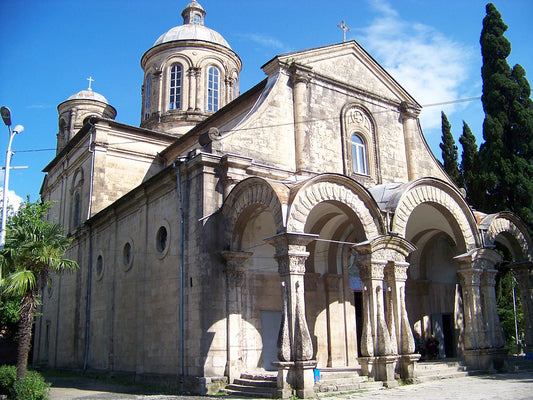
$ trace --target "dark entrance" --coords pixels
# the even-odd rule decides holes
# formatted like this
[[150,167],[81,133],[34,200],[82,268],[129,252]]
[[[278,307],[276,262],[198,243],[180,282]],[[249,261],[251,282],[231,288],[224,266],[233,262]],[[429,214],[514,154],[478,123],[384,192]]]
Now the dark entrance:
[[358,346],[357,347],[358,357],[362,356],[361,355],[360,348],[361,348],[360,343],[361,343],[363,324],[363,300],[362,302],[363,297],[361,291],[354,291],[354,297],[355,315],[356,319],[357,339]]

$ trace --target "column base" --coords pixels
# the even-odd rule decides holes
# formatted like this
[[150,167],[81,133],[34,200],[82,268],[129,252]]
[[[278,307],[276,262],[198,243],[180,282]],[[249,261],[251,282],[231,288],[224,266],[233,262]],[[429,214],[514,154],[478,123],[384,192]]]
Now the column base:
[[271,363],[278,368],[276,397],[286,399],[294,395],[303,399],[316,397],[314,389],[314,370],[317,363],[314,359],[309,361],[281,362]]
[[466,365],[474,369],[486,372],[492,373],[505,371],[507,367],[507,350],[503,349],[498,349],[490,348],[488,349],[463,350]]
[[384,386],[389,387],[395,387],[399,385],[395,378],[395,372],[398,356],[395,355],[391,356],[365,357],[358,358],[362,368],[362,374],[364,375],[373,377],[375,380],[383,382]]
[[407,383],[414,383],[416,376],[416,371],[415,367],[421,356],[420,354],[412,354],[408,355],[401,355],[399,358],[399,370],[401,379]]

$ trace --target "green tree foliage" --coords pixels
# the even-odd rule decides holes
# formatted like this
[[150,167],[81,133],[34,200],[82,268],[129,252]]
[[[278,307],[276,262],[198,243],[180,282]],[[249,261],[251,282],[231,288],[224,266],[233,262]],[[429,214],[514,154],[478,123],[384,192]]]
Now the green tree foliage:
[[9,340],[14,339],[15,334],[17,330],[17,326],[20,319],[19,307],[21,298],[20,297],[8,298],[4,296],[0,298],[0,339]]
[[467,195],[466,199],[475,209],[480,209],[482,205],[482,195],[483,193],[480,187],[479,178],[481,172],[480,169],[478,147],[476,143],[476,139],[467,123],[463,120],[463,132],[459,140],[463,149],[461,157],[460,170]]
[[451,132],[451,126],[445,113],[441,111],[442,131],[442,142],[439,144],[442,152],[443,164],[445,170],[450,177],[457,186],[462,187],[463,185],[463,179],[458,166],[458,150]]
[[38,291],[50,282],[51,275],[78,268],[77,262],[63,258],[64,254],[70,243],[70,239],[64,235],[60,226],[43,220],[50,207],[49,203],[35,203],[27,202],[22,205],[18,212],[9,219],[7,225],[6,243],[0,254],[0,267],[5,278],[1,283],[3,296],[21,296],[18,338],[17,381],[25,377],[32,333],[32,328],[35,312],[38,305]]
[[530,98],[530,88],[526,78],[524,69],[518,65],[511,69],[506,60],[511,50],[510,42],[503,36],[507,28],[494,4],[487,4],[486,9],[487,14],[483,21],[483,27],[480,39],[483,63],[482,69],[483,87],[482,101],[485,113],[485,119],[483,125],[483,135],[485,142],[481,145],[479,154],[482,172],[483,191],[486,195],[483,206],[483,211],[490,212],[508,210],[517,213],[528,225],[531,230],[533,226],[533,104]]

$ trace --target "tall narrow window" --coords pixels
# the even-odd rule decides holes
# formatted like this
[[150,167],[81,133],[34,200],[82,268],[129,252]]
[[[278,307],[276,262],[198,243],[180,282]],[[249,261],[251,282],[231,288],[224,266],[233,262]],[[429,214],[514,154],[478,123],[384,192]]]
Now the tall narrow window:
[[170,77],[170,90],[169,109],[180,109],[181,107],[182,78],[182,66],[179,64],[175,64],[171,66]]
[[363,140],[359,135],[353,134],[351,138],[352,150],[352,155],[353,169],[355,173],[363,174],[367,175],[368,173],[367,163],[366,148],[365,142]]
[[79,227],[81,221],[80,210],[81,209],[80,205],[81,201],[80,194],[78,191],[74,194],[73,203],[72,216],[72,220],[73,228],[75,228]]
[[219,83],[220,79],[219,75],[220,75],[219,71],[216,67],[212,66],[208,70],[208,81],[207,104],[207,110],[214,112],[218,110],[219,106]]
[[145,90],[145,94],[144,115],[144,119],[148,119],[150,115],[151,99],[151,97],[152,75],[148,75],[146,79]]

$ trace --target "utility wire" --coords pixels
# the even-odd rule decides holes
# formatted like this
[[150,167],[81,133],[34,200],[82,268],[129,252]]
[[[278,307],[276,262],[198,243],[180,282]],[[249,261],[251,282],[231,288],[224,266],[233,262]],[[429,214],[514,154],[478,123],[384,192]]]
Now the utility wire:
[[[295,125],[294,121],[285,123],[266,125],[258,126],[247,128],[243,128],[231,129],[227,131],[220,131],[221,133],[234,132],[249,130],[259,130],[269,128],[273,128],[285,126]],[[475,101],[481,99],[481,96],[454,100],[436,103],[422,105],[423,108],[431,107],[469,102]],[[28,153],[35,152],[56,151],[56,148],[46,148],[42,149],[36,149],[16,150],[16,153]],[[330,120],[335,120],[340,117],[336,116],[334,117],[330,117],[306,120],[299,123],[309,123],[320,122]],[[110,143],[106,144],[110,147],[120,145],[138,143],[137,139],[130,141],[126,141]],[[376,114],[391,111],[397,112],[397,110],[388,109],[386,110],[380,111],[373,113]],[[75,146],[73,150],[77,150],[86,144],[80,141],[80,145]]]

